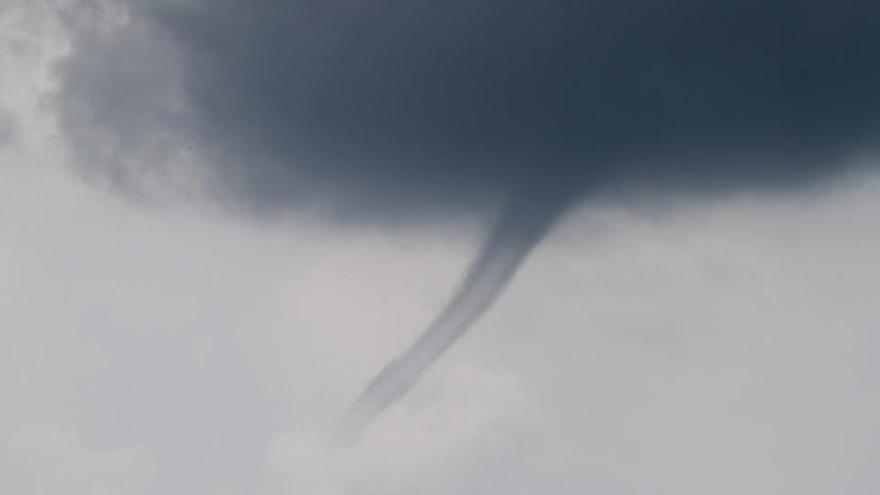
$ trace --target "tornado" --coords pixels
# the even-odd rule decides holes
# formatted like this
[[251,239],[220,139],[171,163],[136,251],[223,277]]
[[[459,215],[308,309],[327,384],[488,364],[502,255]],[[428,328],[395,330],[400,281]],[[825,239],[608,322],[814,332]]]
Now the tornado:
[[420,379],[427,369],[467,332],[494,303],[514,276],[531,251],[545,236],[569,205],[567,194],[550,198],[536,193],[515,195],[501,211],[492,229],[453,295],[445,306],[411,346],[384,366],[349,408],[341,420],[333,437],[335,446],[355,445],[361,436],[384,410],[404,396]]
[[664,197],[701,199],[743,192],[783,194],[859,169],[866,161],[853,159],[880,147],[880,0],[694,0],[658,1],[471,0],[358,2],[343,0],[188,0],[184,1],[118,0],[114,2],[76,2],[61,15],[70,47],[58,63],[58,84],[51,97],[61,135],[79,175],[142,200],[190,199],[202,191],[224,211],[258,219],[284,218],[302,212],[333,228],[407,226],[431,229],[439,218],[445,226],[474,218],[494,198],[510,198],[449,303],[410,348],[385,366],[345,415],[338,436],[353,442],[387,406],[405,394],[423,374],[493,303],[529,253],[567,208],[564,199],[590,201],[599,198],[629,209],[634,191],[642,202]]

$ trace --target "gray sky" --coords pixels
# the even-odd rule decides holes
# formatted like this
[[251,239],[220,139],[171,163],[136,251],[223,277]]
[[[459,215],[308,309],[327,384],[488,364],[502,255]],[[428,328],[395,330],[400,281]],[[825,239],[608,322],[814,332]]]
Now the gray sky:
[[[880,490],[880,412],[876,282],[880,276],[880,176],[854,171],[783,196],[763,191],[708,199],[683,198],[625,206],[608,202],[574,210],[539,248],[489,315],[351,450],[329,453],[324,442],[336,420],[370,375],[409,342],[444,303],[481,237],[479,219],[389,228],[340,226],[306,210],[292,210],[269,221],[231,215],[201,197],[183,202],[162,182],[153,189],[177,200],[143,202],[97,184],[75,167],[48,95],[61,81],[52,63],[70,48],[46,3],[5,0],[0,6],[0,74],[0,128],[0,191],[0,492],[25,495],[116,494],[280,495],[285,494],[705,494],[874,494]],[[833,165],[858,171],[879,161],[872,153],[854,148]],[[187,188],[193,178],[180,166],[176,180]]]

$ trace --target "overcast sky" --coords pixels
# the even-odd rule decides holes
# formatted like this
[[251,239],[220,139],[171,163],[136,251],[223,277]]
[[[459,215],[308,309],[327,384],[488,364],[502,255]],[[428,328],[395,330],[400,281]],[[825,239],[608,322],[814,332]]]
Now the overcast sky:
[[[880,293],[880,175],[871,171],[880,161],[867,145],[834,150],[823,164],[799,169],[787,161],[777,170],[798,187],[745,188],[700,186],[703,193],[618,202],[606,196],[574,207],[535,251],[488,315],[351,449],[329,449],[326,437],[368,379],[411,341],[445,303],[484,236],[484,209],[471,195],[500,192],[504,169],[494,162],[472,177],[454,166],[433,204],[422,197],[422,182],[389,165],[390,182],[376,185],[341,165],[316,179],[331,205],[278,198],[302,186],[276,186],[228,164],[193,188],[191,168],[222,155],[233,161],[250,148],[238,142],[193,157],[188,144],[210,148],[226,133],[247,142],[245,124],[221,120],[247,99],[234,87],[231,107],[200,106],[204,93],[187,96],[194,113],[179,121],[143,102],[162,101],[179,62],[204,67],[189,57],[165,58],[173,37],[150,44],[130,41],[156,36],[149,22],[124,35],[107,33],[102,42],[127,40],[152,57],[155,75],[134,105],[109,103],[107,80],[83,60],[95,58],[99,68],[120,56],[74,28],[101,18],[111,31],[128,13],[89,10],[101,2],[0,0],[0,492],[19,495],[352,495],[467,494],[872,495],[880,492],[880,360]],[[374,151],[412,115],[354,145],[376,161],[392,158]],[[491,154],[523,129],[514,126],[489,140],[455,149]],[[189,78],[189,89],[235,68],[211,66]],[[304,124],[307,137],[333,128],[335,140],[351,138],[332,118],[327,127]],[[112,181],[124,144],[123,168],[137,176]],[[828,128],[813,122],[797,128],[805,137]],[[414,212],[388,214],[416,196]],[[297,152],[277,145],[264,161]],[[540,154],[559,143],[540,134]],[[398,186],[406,191],[387,200],[376,195]],[[308,149],[305,158],[326,159],[325,149]],[[469,214],[451,213],[458,198],[466,202]],[[206,1],[179,2],[198,14]],[[420,153],[448,142],[415,143]],[[362,199],[369,214],[349,214]],[[154,178],[144,164],[162,161]],[[853,132],[865,119],[854,119],[843,127]],[[416,172],[437,179],[428,164]],[[758,114],[771,120],[787,109]],[[825,108],[810,117],[837,116]],[[91,21],[70,21],[72,11]]]

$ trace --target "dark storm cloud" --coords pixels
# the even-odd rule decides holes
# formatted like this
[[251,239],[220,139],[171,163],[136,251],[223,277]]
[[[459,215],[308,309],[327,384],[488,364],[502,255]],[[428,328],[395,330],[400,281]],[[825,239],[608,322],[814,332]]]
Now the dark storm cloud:
[[841,151],[875,142],[880,112],[880,4],[872,0],[609,0],[575,2],[507,0],[388,0],[377,2],[350,0],[249,1],[215,0],[134,1],[131,23],[95,36],[93,27],[79,31],[80,46],[64,65],[65,86],[60,97],[63,120],[81,148],[144,150],[147,142],[155,146],[140,163],[106,160],[115,175],[148,173],[172,147],[192,144],[220,187],[263,205],[286,205],[316,195],[350,211],[406,215],[426,205],[447,208],[497,196],[524,183],[554,181],[585,189],[622,181],[706,188],[795,183],[831,171]]

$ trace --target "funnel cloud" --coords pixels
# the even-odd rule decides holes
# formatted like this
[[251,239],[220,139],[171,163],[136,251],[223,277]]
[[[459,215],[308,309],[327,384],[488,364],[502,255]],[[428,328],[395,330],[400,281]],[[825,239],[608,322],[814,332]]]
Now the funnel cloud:
[[492,305],[515,274],[520,265],[568,206],[565,201],[548,202],[536,197],[518,196],[501,213],[489,236],[451,299],[414,343],[402,354],[388,363],[373,379],[348,411],[336,430],[335,441],[337,445],[353,445],[369,425],[385,408],[400,398],[414,386],[426,369],[457,341]]
[[55,99],[65,136],[87,174],[134,192],[166,182],[197,183],[229,207],[265,216],[280,211],[318,211],[328,222],[423,225],[456,220],[508,204],[452,300],[410,349],[385,367],[353,406],[339,430],[342,440],[353,440],[383,408],[404,394],[425,370],[489,308],[524,259],[570,203],[590,195],[640,186],[672,194],[705,194],[758,189],[781,191],[839,173],[848,153],[877,146],[880,113],[880,4],[873,0],[600,0],[579,2],[510,0],[388,0],[370,3],[353,0],[238,1],[228,0],[130,0],[124,3],[86,0],[67,13],[74,46],[61,65],[61,85]]

